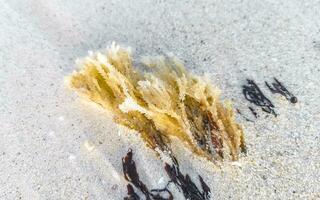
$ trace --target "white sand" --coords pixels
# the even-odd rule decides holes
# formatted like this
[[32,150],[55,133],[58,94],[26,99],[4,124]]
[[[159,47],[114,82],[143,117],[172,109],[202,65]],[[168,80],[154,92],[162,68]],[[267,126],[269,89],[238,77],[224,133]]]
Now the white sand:
[[[81,100],[72,92],[63,87],[63,77],[74,69],[74,59],[87,55],[87,51],[104,48],[113,41],[132,46],[136,56],[165,54],[171,51],[184,61],[188,69],[198,74],[208,73],[210,80],[222,89],[224,98],[234,99],[234,106],[252,118],[247,107],[248,103],[241,93],[241,86],[248,77],[254,79],[276,106],[279,117],[275,118],[259,112],[261,117],[251,124],[238,115],[238,120],[244,125],[249,154],[237,162],[223,163],[219,167],[200,159],[194,158],[180,146],[176,146],[183,173],[189,173],[194,180],[199,173],[211,187],[214,199],[320,199],[320,193],[320,34],[320,3],[316,1],[273,1],[224,1],[220,0],[182,1],[171,0],[105,1],[92,0],[72,1],[61,0],[45,1],[0,0],[0,161],[0,199],[122,199],[126,192],[126,183],[121,172],[121,158],[130,146],[134,151],[134,155],[141,178],[150,188],[158,187],[168,180],[161,161],[155,158],[155,153],[146,147],[137,134],[116,125],[108,114],[95,105]],[[277,95],[272,95],[263,85],[265,80],[271,81],[273,76],[277,76],[298,99],[299,103],[294,105]],[[176,199],[183,199],[181,195]]]

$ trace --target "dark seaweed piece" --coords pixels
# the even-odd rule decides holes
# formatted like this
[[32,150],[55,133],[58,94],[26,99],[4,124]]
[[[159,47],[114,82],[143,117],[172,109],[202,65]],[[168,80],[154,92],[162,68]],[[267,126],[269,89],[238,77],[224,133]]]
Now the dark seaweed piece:
[[[198,188],[194,182],[191,179],[188,174],[184,175],[180,172],[179,164],[176,158],[172,155],[170,155],[173,163],[172,165],[165,163],[165,169],[170,179],[165,188],[161,189],[153,189],[149,191],[145,184],[141,181],[140,181],[139,177],[134,160],[133,159],[133,154],[131,149],[129,149],[126,156],[122,158],[123,170],[124,176],[126,180],[130,182],[142,192],[145,196],[147,200],[173,200],[173,196],[168,187],[170,183],[174,183],[183,194],[186,199],[191,200],[210,200],[210,189],[201,176],[199,176],[199,180],[202,188],[202,193]],[[139,196],[135,193],[133,188],[131,184],[127,184],[128,196],[123,199],[125,200],[140,200]]]
[[277,116],[277,115],[274,110],[274,106],[270,100],[266,97],[265,96],[257,85],[253,80],[247,79],[247,85],[243,85],[242,87],[243,89],[243,93],[246,99],[257,106],[261,107],[262,110],[267,113],[272,114],[275,116]]
[[248,108],[249,108],[251,112],[255,117],[256,118],[258,118],[258,113],[256,112],[254,108],[249,106]]
[[297,103],[298,100],[297,99],[293,94],[289,92],[283,84],[275,78],[273,78],[275,82],[272,83],[272,88],[266,81],[265,83],[266,85],[273,94],[277,93],[283,96],[289,101],[292,103]]
[[123,170],[124,176],[127,181],[131,182],[135,185],[138,184],[139,180],[139,176],[137,172],[135,163],[132,159],[133,156],[132,149],[129,149],[126,156],[123,159],[122,157]]
[[133,188],[131,184],[128,184],[127,187],[127,192],[128,196],[123,199],[125,200],[140,200],[140,197],[135,193]]
[[126,156],[123,158],[122,159],[123,171],[125,179],[130,182],[136,187],[140,189],[143,194],[145,195],[147,200],[149,200],[150,199],[149,192],[146,186],[143,182],[140,181],[139,177],[134,160],[132,160],[133,155],[132,150],[133,149],[129,149]]
[[206,199],[209,199],[210,197],[210,193],[211,195],[210,189],[206,183],[205,183],[203,179],[199,174],[199,178],[201,185],[201,186],[203,190],[203,194],[204,194]]
[[245,120],[250,122],[254,122],[254,121],[243,115],[243,113],[237,108],[236,110],[238,114],[240,114]]
[[[137,188],[145,195],[146,199],[147,200],[173,200],[173,198],[172,194],[167,188],[163,189],[156,189],[149,191],[145,184],[141,181],[140,181],[139,177],[134,160],[132,159],[133,157],[132,149],[129,149],[126,156],[122,158],[123,171],[125,179],[131,183]],[[126,197],[125,196],[125,200],[140,200],[140,198],[134,192],[134,191],[133,187],[129,184],[127,186],[128,194],[130,196]],[[162,197],[164,195],[168,196],[168,198]]]
[[[173,196],[171,192],[167,189],[167,187],[163,189],[152,189],[150,192],[151,197],[152,195],[153,200],[173,200]],[[163,196],[167,196],[166,198]],[[167,185],[168,187],[168,184]]]
[[207,185],[203,180],[201,176],[199,176],[200,181],[203,192],[200,191],[195,184],[191,179],[188,174],[184,176],[180,171],[179,165],[176,158],[172,155],[171,157],[173,161],[173,165],[171,167],[169,164],[165,163],[165,169],[170,179],[178,188],[183,194],[186,199],[193,200],[208,200],[210,197],[210,189]]

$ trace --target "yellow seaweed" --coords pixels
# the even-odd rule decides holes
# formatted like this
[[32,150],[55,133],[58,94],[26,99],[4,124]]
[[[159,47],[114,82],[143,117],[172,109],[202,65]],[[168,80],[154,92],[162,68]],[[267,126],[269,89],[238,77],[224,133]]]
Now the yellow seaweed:
[[79,94],[87,98],[113,113],[116,122],[137,131],[149,147],[153,148],[157,147],[163,151],[170,150],[171,139],[175,137],[193,152],[198,155],[203,156],[211,160],[226,158],[237,160],[241,150],[245,149],[243,132],[241,126],[234,121],[234,114],[230,104],[223,105],[219,98],[220,91],[208,83],[205,78],[188,73],[181,62],[177,58],[154,57],[145,57],[142,61],[148,68],[147,72],[141,72],[134,69],[130,50],[114,44],[103,53],[93,53],[78,62],[81,69],[67,77],[67,84]]

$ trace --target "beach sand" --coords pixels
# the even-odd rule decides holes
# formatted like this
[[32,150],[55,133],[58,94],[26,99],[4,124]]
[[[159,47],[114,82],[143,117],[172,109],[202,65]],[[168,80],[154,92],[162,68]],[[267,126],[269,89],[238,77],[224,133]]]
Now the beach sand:
[[[235,162],[226,161],[215,164],[194,156],[180,144],[174,144],[182,173],[188,173],[199,186],[197,178],[200,174],[211,189],[213,199],[320,199],[320,16],[320,1],[264,1],[223,1],[219,0],[181,1],[148,0],[128,1],[111,0],[107,1],[92,0],[72,1],[59,0],[45,1],[0,0],[0,160],[0,199],[124,199],[127,182],[123,177],[121,159],[130,147],[134,152],[134,157],[141,180],[151,188],[161,188],[169,180],[163,168],[164,164],[151,149],[147,148],[137,133],[114,123],[110,114],[95,104],[82,99],[65,87],[63,79],[75,69],[75,59],[86,56],[89,50],[94,51],[104,49],[114,41],[124,46],[131,46],[137,62],[141,56],[174,54],[183,61],[187,69],[198,75],[206,74],[211,82],[222,90],[222,99],[232,99],[234,108],[243,112],[235,118],[243,125],[248,152]],[[266,113],[246,100],[242,93],[242,86],[248,78],[253,79],[275,106],[277,117]],[[274,76],[278,78],[298,99],[298,103],[292,104],[280,95],[271,93],[265,85],[265,81],[272,82]],[[247,107],[253,106],[260,116],[256,120]],[[184,199],[182,194],[172,186],[175,199]],[[253,122],[245,120],[244,116],[250,118]]]

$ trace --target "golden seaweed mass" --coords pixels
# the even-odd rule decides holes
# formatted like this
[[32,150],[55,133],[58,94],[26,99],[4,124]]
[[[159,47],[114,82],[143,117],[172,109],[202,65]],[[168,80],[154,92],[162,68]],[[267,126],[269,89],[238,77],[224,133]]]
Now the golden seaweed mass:
[[212,160],[230,159],[237,160],[240,152],[245,150],[242,127],[234,121],[234,113],[229,103],[222,103],[219,98],[220,91],[209,84],[205,78],[188,73],[181,62],[173,57],[146,57],[142,59],[143,66],[147,69],[142,72],[133,68],[133,61],[130,50],[113,44],[103,53],[93,53],[78,62],[81,69],[75,72],[66,79],[69,86],[79,94],[102,106],[113,114],[116,122],[137,131],[149,147],[171,152],[170,144],[174,136],[194,153]]

